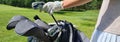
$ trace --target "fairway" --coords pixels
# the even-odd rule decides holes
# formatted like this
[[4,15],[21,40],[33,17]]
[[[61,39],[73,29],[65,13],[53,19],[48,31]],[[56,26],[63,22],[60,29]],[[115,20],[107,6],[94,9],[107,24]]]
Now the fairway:
[[[22,15],[27,17],[33,21],[34,21],[33,18],[33,16],[37,15],[43,20],[47,22],[47,23],[54,22],[50,15],[46,13],[42,12],[40,12],[37,10],[26,8],[22,8],[16,7],[5,5],[0,4],[0,42],[27,42],[27,41],[26,37],[20,36],[15,33],[14,30],[8,30],[10,31],[6,30],[6,26],[8,22],[13,16],[18,15]],[[78,29],[83,32],[90,38],[94,29],[94,25],[95,26],[98,14],[99,11],[97,10],[89,10],[87,11],[82,11],[84,12],[76,11],[65,11],[55,12],[54,16],[55,16],[57,20],[66,20],[73,23],[73,24],[77,26],[77,30]]]

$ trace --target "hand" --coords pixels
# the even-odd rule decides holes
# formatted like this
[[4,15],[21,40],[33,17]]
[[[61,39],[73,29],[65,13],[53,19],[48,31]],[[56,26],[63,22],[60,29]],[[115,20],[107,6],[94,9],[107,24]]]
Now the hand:
[[63,9],[62,2],[63,1],[57,1],[53,2],[49,2],[44,5],[43,6],[43,11],[47,12],[47,13],[51,14],[55,11],[59,11],[59,10]]

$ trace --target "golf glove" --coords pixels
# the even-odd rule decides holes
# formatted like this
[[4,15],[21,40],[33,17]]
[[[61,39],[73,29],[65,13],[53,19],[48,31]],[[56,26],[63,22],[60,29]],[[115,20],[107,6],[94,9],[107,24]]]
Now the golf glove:
[[47,13],[51,14],[55,11],[59,11],[59,10],[63,9],[62,2],[63,1],[57,1],[53,2],[48,2],[44,5],[43,6],[43,11],[47,12]]

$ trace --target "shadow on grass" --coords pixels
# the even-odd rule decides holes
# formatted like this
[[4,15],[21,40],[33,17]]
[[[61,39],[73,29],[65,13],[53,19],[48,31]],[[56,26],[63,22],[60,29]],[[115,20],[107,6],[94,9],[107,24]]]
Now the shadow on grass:
[[61,11],[57,12],[53,12],[56,14],[64,14],[68,12],[65,11]]
[[67,13],[78,12],[85,12],[85,10],[78,10],[80,11],[74,10],[75,11],[71,10],[61,10],[63,11],[53,12],[56,14],[63,14]]

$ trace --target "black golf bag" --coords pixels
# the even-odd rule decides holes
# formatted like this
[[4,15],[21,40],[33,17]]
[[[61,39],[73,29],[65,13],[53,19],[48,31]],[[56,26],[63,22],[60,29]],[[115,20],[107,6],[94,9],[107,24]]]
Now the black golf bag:
[[76,29],[74,25],[73,27],[73,24],[65,20],[59,20],[57,21],[58,25],[55,23],[47,23],[43,21],[37,16],[34,17],[35,21],[33,22],[27,18],[23,16],[14,16],[10,21],[7,26],[7,29],[10,30],[14,28],[15,28],[15,32],[20,35],[23,36],[28,37],[28,42],[89,42],[89,40],[84,34],[84,33]]

